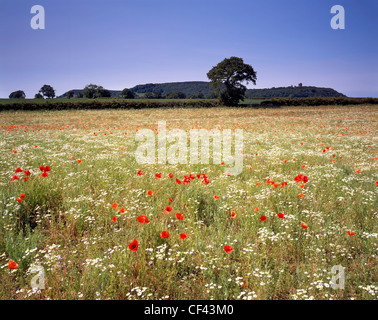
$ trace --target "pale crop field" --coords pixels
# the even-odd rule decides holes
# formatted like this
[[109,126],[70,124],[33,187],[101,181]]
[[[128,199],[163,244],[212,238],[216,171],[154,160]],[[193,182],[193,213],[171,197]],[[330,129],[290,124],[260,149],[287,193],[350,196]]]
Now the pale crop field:
[[[371,300],[377,297],[377,179],[377,106],[334,107],[263,109],[238,109],[232,108],[192,109],[30,112],[1,112],[0,120],[0,299],[222,299],[344,299]],[[158,120],[166,121],[167,129],[244,129],[243,172],[235,176],[226,174],[225,165],[155,164],[145,165],[137,163],[135,153],[138,144],[135,140],[136,131],[145,128],[156,130]],[[344,289],[333,287],[333,266],[344,267]],[[32,279],[36,277],[35,266],[43,268],[44,288],[31,286]]]

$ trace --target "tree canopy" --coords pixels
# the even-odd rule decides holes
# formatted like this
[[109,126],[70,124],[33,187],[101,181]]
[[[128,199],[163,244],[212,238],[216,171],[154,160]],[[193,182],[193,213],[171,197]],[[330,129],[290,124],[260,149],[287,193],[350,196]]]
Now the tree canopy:
[[48,98],[51,99],[55,97],[55,91],[52,86],[48,85],[45,84],[40,90],[39,93]]
[[[257,77],[255,71],[252,66],[245,64],[242,58],[235,57],[231,57],[225,59],[212,68],[207,74],[207,77],[211,80],[210,87],[216,88],[216,92],[220,94],[220,101],[227,106],[237,106],[240,100],[244,100],[246,90],[247,90],[246,86],[241,83],[243,82],[256,84]],[[225,91],[220,92],[223,83],[225,86]]]
[[25,99],[26,95],[25,95],[24,91],[20,90],[12,92],[9,96],[9,99]]

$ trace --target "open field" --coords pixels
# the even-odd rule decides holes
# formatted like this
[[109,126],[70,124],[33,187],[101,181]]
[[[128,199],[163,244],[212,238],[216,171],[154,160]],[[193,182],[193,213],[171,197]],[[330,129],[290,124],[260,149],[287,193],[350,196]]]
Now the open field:
[[[180,109],[36,111],[0,112],[0,299],[340,299],[375,300],[378,293],[377,278],[377,191],[378,185],[377,150],[378,105],[265,109],[212,108],[208,109]],[[144,128],[156,130],[158,120],[166,121],[168,129],[244,129],[243,172],[236,176],[228,176],[224,165],[170,165],[166,164],[142,165],[135,161],[135,133]],[[32,266],[43,266],[46,288],[33,291],[30,284],[33,277]],[[345,268],[345,289],[333,289],[331,268],[338,265]],[[191,174],[195,177],[186,184],[174,183]],[[139,245],[136,251],[130,250],[129,245],[135,238]],[[19,265],[16,269],[9,269],[10,259]],[[309,180],[295,181],[299,174],[306,176]],[[161,238],[162,231],[170,232],[168,238]],[[203,183],[204,179],[203,174],[207,175],[209,183]],[[225,247],[230,246],[233,250],[227,254]],[[164,210],[171,205],[171,212]]]

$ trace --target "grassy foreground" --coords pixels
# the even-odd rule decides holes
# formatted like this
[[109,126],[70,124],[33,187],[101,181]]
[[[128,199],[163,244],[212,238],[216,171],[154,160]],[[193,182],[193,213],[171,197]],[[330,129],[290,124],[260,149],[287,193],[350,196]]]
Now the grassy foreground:
[[[238,109],[234,108],[74,111],[0,112],[0,299],[359,299],[376,299],[377,293],[377,158],[377,106],[366,105],[357,107],[319,107],[268,109]],[[158,120],[166,120],[168,129],[244,129],[244,170],[239,176],[228,176],[223,165],[139,165],[135,158],[135,132],[144,128],[156,129]],[[345,289],[331,288],[331,268],[337,264],[345,268]],[[30,285],[34,265],[42,265],[45,273],[45,289],[33,290]],[[191,174],[195,177],[186,184],[174,183]],[[130,250],[129,245],[135,238],[139,245],[136,251]],[[308,182],[294,180],[300,173],[308,178]],[[9,269],[10,259],[19,265],[16,269]],[[209,184],[202,183],[202,174],[207,174]],[[39,166],[50,167],[44,176]],[[162,231],[168,231],[169,237],[161,238]],[[234,250],[227,254],[227,245]],[[170,205],[172,212],[164,211]]]

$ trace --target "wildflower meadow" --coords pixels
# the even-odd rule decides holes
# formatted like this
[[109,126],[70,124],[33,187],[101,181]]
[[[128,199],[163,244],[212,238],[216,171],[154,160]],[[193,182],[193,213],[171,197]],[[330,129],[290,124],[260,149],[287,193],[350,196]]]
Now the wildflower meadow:
[[[378,294],[377,277],[377,192],[378,188],[377,105],[355,106],[285,107],[277,109],[229,108],[222,107],[208,108],[121,110],[5,111],[0,114],[0,299],[139,300],[240,300],[345,300],[375,300]],[[135,137],[142,129],[149,129],[159,139],[158,121],[165,121],[167,131],[197,129],[243,131],[242,169],[239,174],[229,173],[227,162],[213,163],[215,152],[210,154],[210,163],[160,163],[144,164],[137,161],[136,152],[139,143]]]

